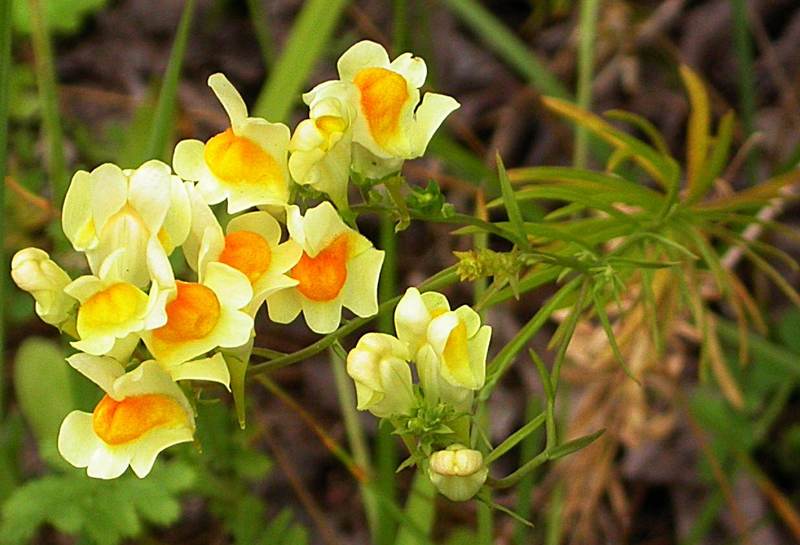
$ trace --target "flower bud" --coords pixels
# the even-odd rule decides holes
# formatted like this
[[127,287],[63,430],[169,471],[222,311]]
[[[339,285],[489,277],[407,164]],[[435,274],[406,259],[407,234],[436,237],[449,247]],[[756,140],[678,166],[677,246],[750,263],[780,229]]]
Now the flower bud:
[[36,302],[35,310],[44,322],[58,327],[67,320],[77,301],[64,292],[64,287],[71,282],[69,275],[50,258],[46,251],[36,248],[26,248],[16,253],[12,260],[11,276],[19,288],[31,294]]
[[362,337],[347,356],[347,373],[355,381],[357,397],[357,409],[368,410],[380,418],[410,413],[416,403],[406,347],[397,339],[389,335],[378,333],[368,333]]
[[488,476],[488,468],[484,466],[482,454],[478,451],[467,448],[459,444],[454,444],[443,450],[435,452],[430,456],[428,474],[431,481],[443,495],[453,501],[465,501],[471,498],[480,490]]

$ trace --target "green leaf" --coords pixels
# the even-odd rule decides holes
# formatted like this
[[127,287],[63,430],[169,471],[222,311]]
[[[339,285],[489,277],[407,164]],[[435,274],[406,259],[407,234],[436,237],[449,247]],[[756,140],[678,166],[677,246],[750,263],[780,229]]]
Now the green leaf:
[[292,109],[317,62],[324,54],[344,8],[349,4],[349,0],[308,0],[304,5],[293,26],[285,46],[272,71],[253,109],[254,115],[276,122],[287,122]]
[[493,461],[501,457],[529,435],[538,429],[545,421],[545,413],[542,412],[512,434],[486,456],[485,462],[487,466]]
[[[47,24],[54,32],[66,34],[76,33],[85,19],[106,5],[107,0],[38,0],[44,4],[47,14]],[[13,1],[13,22],[15,30],[28,34],[32,31],[31,17],[28,2],[24,0]]]
[[515,195],[499,152],[496,152],[496,161],[498,172],[498,176],[502,197],[508,216],[511,226],[518,236],[518,243],[523,249],[530,250],[530,244],[528,240],[522,215]]
[[547,451],[547,458],[550,460],[556,460],[563,457],[580,450],[588,446],[603,434],[606,431],[603,429],[598,431],[564,443]]
[[705,196],[717,178],[723,171],[728,161],[731,143],[733,136],[735,120],[735,114],[730,110],[721,120],[716,138],[710,156],[704,165],[702,172],[693,185],[689,186],[686,201],[688,203],[693,203]]
[[689,96],[691,108],[687,131],[686,148],[687,170],[686,174],[688,187],[691,193],[694,186],[698,184],[707,157],[709,141],[710,110],[708,93],[700,77],[686,65],[681,65],[680,74]]
[[246,389],[246,374],[248,363],[240,359],[230,355],[225,355],[225,360],[227,364],[231,378],[230,384],[235,406],[238,421],[241,428],[244,429],[246,425],[246,401],[245,397]]
[[167,144],[173,129],[178,84],[195,8],[195,0],[186,0],[183,11],[177,30],[158,100],[154,116],[145,159],[158,158],[167,160],[170,154],[167,149]]
[[615,128],[599,116],[579,108],[565,101],[550,97],[543,97],[542,101],[550,110],[571,120],[577,124],[586,128],[594,133],[617,149],[629,150],[632,154],[632,159],[665,188],[673,188],[678,183],[680,175],[680,169],[675,160],[662,154],[655,149],[641,141]]
[[147,479],[140,479],[129,473],[115,480],[108,481],[86,478],[84,471],[72,470],[63,474],[51,475],[31,481],[20,487],[4,502],[0,511],[0,545],[23,545],[29,541],[41,525],[50,524],[60,531],[75,535],[83,534],[99,545],[115,545],[127,538],[133,538],[141,534],[144,524],[168,525],[179,518],[181,510],[178,495],[189,488],[194,481],[194,470],[188,465],[176,462],[170,464],[158,463]]
[[70,381],[71,369],[66,362],[62,349],[52,341],[38,337],[28,337],[17,350],[14,368],[14,383],[16,396],[22,413],[37,439],[40,455],[50,463],[61,464],[61,459],[57,452],[56,444],[59,428],[65,416],[76,407]]

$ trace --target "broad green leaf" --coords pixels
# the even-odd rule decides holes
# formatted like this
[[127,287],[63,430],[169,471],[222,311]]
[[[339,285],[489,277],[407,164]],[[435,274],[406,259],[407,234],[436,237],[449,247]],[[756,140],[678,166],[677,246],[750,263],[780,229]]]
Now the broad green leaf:
[[318,60],[331,51],[326,51],[333,32],[349,0],[307,0],[297,17],[284,47],[260,94],[253,110],[255,116],[262,117],[274,122],[287,122],[292,109]]
[[691,108],[687,132],[686,152],[687,166],[687,183],[691,194],[693,188],[697,185],[703,170],[708,152],[710,117],[709,97],[704,84],[698,75],[686,65],[681,65],[680,74],[689,96]]
[[56,447],[58,432],[63,418],[75,408],[70,378],[71,369],[67,363],[62,349],[52,341],[38,337],[30,337],[22,343],[17,352],[14,368],[14,383],[16,396],[22,413],[30,426],[37,440],[41,455],[51,463],[59,463],[60,459]]

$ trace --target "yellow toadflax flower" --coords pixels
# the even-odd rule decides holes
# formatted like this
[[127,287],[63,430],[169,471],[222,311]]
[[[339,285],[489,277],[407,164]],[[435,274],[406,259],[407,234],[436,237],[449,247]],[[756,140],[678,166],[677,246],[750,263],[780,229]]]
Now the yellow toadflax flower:
[[[428,75],[424,60],[406,52],[391,62],[385,49],[381,45],[371,41],[361,41],[348,49],[340,58],[337,64],[340,80],[355,85],[358,113],[353,125],[353,142],[362,146],[373,156],[371,166],[359,158],[358,148],[354,149],[356,169],[373,178],[397,168],[397,160],[412,159],[423,155],[432,136],[447,116],[460,105],[453,97],[434,93],[426,93],[421,100],[419,90]],[[390,161],[385,170],[381,172],[381,162]],[[369,172],[368,166],[376,167],[377,172]]]
[[227,199],[228,213],[235,213],[254,206],[267,205],[285,206],[289,197],[289,176],[287,162],[287,154],[290,132],[284,124],[272,123],[260,118],[248,117],[247,107],[240,95],[224,75],[217,73],[209,77],[208,83],[226,111],[232,126],[204,143],[198,140],[186,140],[179,142],[174,151],[173,163],[176,173],[183,179],[198,182],[197,188],[208,204],[215,204]]
[[195,425],[192,409],[180,388],[163,369],[153,361],[146,361],[128,374],[115,360],[79,354],[68,359],[72,366],[107,392],[92,412],[73,411],[63,420],[58,437],[58,450],[69,463],[80,468],[86,468],[90,477],[112,479],[120,476],[130,466],[138,477],[143,478],[150,472],[157,456],[161,451],[172,445],[193,440]]
[[354,381],[356,388],[358,410],[368,410],[380,418],[409,414],[416,404],[409,362],[409,356],[406,346],[396,338],[390,335],[379,333],[368,333],[360,338],[356,346],[347,355],[347,373]]
[[31,294],[36,301],[35,310],[42,320],[49,324],[60,327],[72,316],[76,300],[64,292],[64,288],[71,282],[71,278],[61,267],[51,260],[47,252],[33,247],[20,250],[14,256],[11,263],[11,274],[12,278],[19,288]]
[[353,97],[355,89],[351,85],[338,81],[329,81],[321,84],[303,95],[303,100],[309,107],[309,118],[300,122],[293,133],[290,144],[289,170],[294,180],[300,185],[310,185],[316,189],[329,195],[338,208],[347,208],[347,191],[351,165],[352,129],[352,122],[356,114]]
[[491,334],[491,326],[481,324],[480,316],[467,305],[451,311],[445,296],[432,291],[422,294],[415,288],[409,288],[399,302],[395,314],[395,325],[398,338],[405,342],[417,359],[421,379],[426,395],[442,389],[443,385],[438,385],[438,375],[450,386],[473,391],[482,387],[485,381],[486,360]]
[[193,195],[193,232],[187,240],[189,244],[183,249],[191,267],[198,271],[202,281],[208,264],[214,262],[223,263],[243,273],[251,283],[253,295],[245,310],[253,317],[267,297],[273,292],[298,285],[298,281],[286,275],[298,262],[302,254],[302,249],[293,239],[280,244],[282,233],[280,224],[270,213],[261,211],[251,212],[234,217],[228,224],[225,235],[207,204]]
[[169,263],[165,257],[151,247],[160,243],[151,238],[147,254],[150,258],[150,270],[156,279],[151,284],[149,295],[121,276],[118,263],[125,259],[126,249],[121,248],[109,255],[102,264],[97,275],[81,276],[64,288],[65,293],[79,301],[76,326],[79,340],[71,343],[77,349],[97,356],[107,354],[121,341],[132,348],[139,339],[135,335],[145,330],[161,326],[166,322],[165,303],[176,287]]
[[479,451],[473,450],[459,444],[454,444],[444,450],[436,451],[430,456],[428,474],[431,481],[442,494],[453,501],[466,501],[472,498],[478,492],[485,482],[488,476],[488,469],[483,462],[483,456]]
[[385,252],[375,249],[367,238],[345,225],[340,216],[329,202],[324,202],[301,215],[299,208],[293,205],[287,209],[287,224],[291,238],[303,248],[303,254],[298,263],[291,269],[289,276],[297,280],[298,284],[294,287],[275,292],[266,299],[270,318],[277,323],[290,323],[302,311],[307,324],[314,332],[324,334],[334,331],[341,322],[341,310],[343,306],[361,317],[373,316],[377,311],[377,285]]
[[[109,163],[99,166],[91,172],[78,171],[73,177],[64,202],[62,224],[64,232],[76,250],[85,252],[92,271],[96,273],[109,255],[121,247],[127,251],[116,263],[120,277],[143,289],[150,280],[147,266],[149,250],[168,256],[188,235],[191,217],[188,196],[182,182],[172,174],[169,166],[153,159],[134,170],[122,170],[117,166]],[[149,245],[150,238],[156,238],[160,244]]]
[[252,289],[250,283],[245,275],[229,266],[218,262],[212,262],[207,265],[202,282],[189,282],[177,281],[175,290],[166,304],[166,323],[160,327],[142,333],[142,338],[153,357],[169,367],[188,361],[218,347],[231,348],[241,346],[249,341],[253,330],[253,318],[241,310],[252,300]]

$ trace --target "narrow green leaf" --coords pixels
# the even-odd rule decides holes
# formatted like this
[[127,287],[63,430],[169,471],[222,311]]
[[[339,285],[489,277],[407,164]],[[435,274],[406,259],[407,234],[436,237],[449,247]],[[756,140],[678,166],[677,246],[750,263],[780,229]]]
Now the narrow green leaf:
[[670,150],[660,131],[647,119],[637,114],[623,110],[612,109],[603,113],[604,116],[610,119],[627,123],[634,126],[643,132],[648,138],[653,147],[661,153],[666,156],[670,155]]
[[687,131],[686,151],[687,165],[687,182],[690,193],[700,178],[708,151],[709,138],[710,114],[709,98],[705,86],[699,76],[692,69],[685,65],[680,65],[680,74],[689,96],[691,108]]
[[511,225],[519,238],[518,243],[522,249],[529,250],[530,246],[521,212],[515,194],[508,177],[506,170],[499,152],[496,152],[496,161],[498,172],[498,177],[503,200]]
[[550,97],[543,97],[542,102],[552,111],[588,129],[610,144],[615,148],[631,150],[633,160],[665,188],[672,188],[678,183],[680,175],[679,166],[673,158],[663,155],[647,144],[615,128],[599,116],[581,109],[565,101]]
[[565,87],[548,69],[544,63],[535,56],[533,52],[476,0],[443,0],[444,4],[474,32],[484,41],[487,46],[525,78],[541,93],[562,98],[569,99],[569,93]]
[[246,425],[246,377],[248,362],[231,355],[225,355],[225,360],[228,367],[231,379],[230,383],[236,411],[238,422],[241,428],[244,429]]
[[579,285],[580,278],[576,278],[565,285],[544,304],[531,319],[515,336],[487,365],[487,376],[485,384],[478,395],[479,401],[486,401],[499,380],[511,365],[516,356],[530,339],[547,321],[556,310],[562,307],[566,299]]
[[485,461],[487,465],[498,459],[508,452],[529,435],[538,429],[545,421],[546,413],[542,412],[508,437],[499,445],[486,456]]
[[178,25],[169,60],[164,76],[153,120],[146,153],[143,159],[158,158],[168,161],[171,154],[167,149],[168,142],[173,130],[178,84],[187,44],[191,29],[191,25],[195,7],[195,0],[186,0],[181,18]]
[[265,85],[260,94],[253,110],[255,115],[276,122],[287,122],[292,109],[318,60],[324,55],[333,32],[349,0],[308,0],[297,17],[284,47]]
[[592,290],[592,296],[595,310],[608,340],[613,354],[618,363],[628,377],[639,385],[642,385],[632,373],[627,365],[618,345],[613,329],[605,309],[605,302],[602,297],[598,294],[596,290]]
[[[418,469],[415,474],[411,489],[407,501],[405,509],[405,517],[414,523],[413,526],[418,530],[424,533],[427,538],[432,530],[436,512],[434,499],[436,495],[435,487],[426,474]],[[415,545],[419,542],[415,533],[402,524],[395,540],[395,545]]]
[[735,123],[735,114],[730,110],[721,120],[716,138],[710,156],[704,165],[702,172],[695,183],[688,188],[686,203],[690,204],[703,198],[726,166],[728,161]]
[[593,433],[567,442],[548,451],[548,460],[556,460],[563,457],[580,450],[588,446],[603,434],[606,431],[603,429]]

